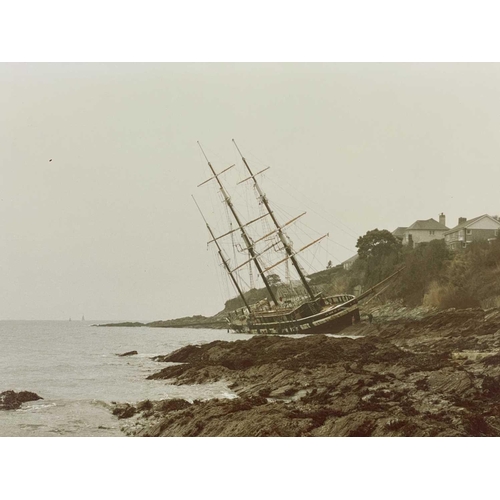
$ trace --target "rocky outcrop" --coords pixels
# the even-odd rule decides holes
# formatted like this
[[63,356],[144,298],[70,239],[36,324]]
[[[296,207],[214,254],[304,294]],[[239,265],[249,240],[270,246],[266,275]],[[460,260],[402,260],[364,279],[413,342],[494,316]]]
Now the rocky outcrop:
[[17,392],[10,390],[0,393],[0,410],[14,410],[19,408],[23,403],[43,399],[38,395],[32,392],[27,391],[23,391]]
[[157,328],[199,328],[222,329],[229,327],[224,315],[218,314],[211,317],[206,317],[201,315],[197,315],[189,317],[184,317],[168,320],[155,321],[147,324],[147,326]]
[[129,351],[121,354],[117,354],[118,356],[123,357],[135,355],[136,355],[139,353],[135,350],[131,351]]
[[231,342],[217,341],[199,346],[188,346],[170,354],[155,358],[160,362],[174,362],[148,378],[164,379],[177,384],[196,384],[225,380],[239,399],[186,402],[143,402],[127,412],[136,416],[128,427],[127,433],[143,436],[500,436],[500,310],[469,309],[444,311],[413,319],[409,316],[391,321],[357,324],[345,332],[362,338],[338,338],[322,335],[301,337],[257,336],[250,339]]
[[94,325],[92,326],[105,327],[140,327],[147,326],[146,324],[138,322],[124,322],[120,323],[116,323],[102,324]]
[[107,327],[141,327],[164,328],[198,328],[221,329],[226,329],[228,326],[225,316],[220,313],[211,317],[207,317],[200,315],[179,318],[167,320],[161,320],[148,323],[132,322],[128,322],[114,323],[94,325],[94,326]]

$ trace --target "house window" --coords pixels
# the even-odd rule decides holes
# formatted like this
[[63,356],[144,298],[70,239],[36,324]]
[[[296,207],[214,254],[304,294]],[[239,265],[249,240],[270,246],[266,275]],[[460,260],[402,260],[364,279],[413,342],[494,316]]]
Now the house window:
[[472,234],[472,230],[471,229],[467,229],[466,234],[471,235]]
[[433,230],[429,231],[430,236],[431,235],[434,235],[435,231]]

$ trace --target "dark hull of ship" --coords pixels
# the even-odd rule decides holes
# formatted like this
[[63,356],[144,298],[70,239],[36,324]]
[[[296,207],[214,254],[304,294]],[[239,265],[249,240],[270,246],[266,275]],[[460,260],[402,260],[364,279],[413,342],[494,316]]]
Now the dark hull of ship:
[[349,307],[345,307],[341,309],[335,308],[326,309],[314,315],[296,320],[276,322],[272,321],[267,322],[263,321],[257,322],[248,321],[244,323],[229,322],[229,328],[238,333],[261,334],[316,334],[337,333],[352,325],[360,321],[359,307],[356,303]]

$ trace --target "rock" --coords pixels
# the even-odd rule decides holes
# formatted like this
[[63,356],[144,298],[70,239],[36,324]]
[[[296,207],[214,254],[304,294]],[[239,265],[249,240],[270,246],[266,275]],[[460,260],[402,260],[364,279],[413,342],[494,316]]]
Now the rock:
[[127,403],[123,404],[115,405],[117,406],[113,409],[112,413],[120,419],[125,419],[129,418],[133,416],[137,413],[137,409],[133,406]]
[[10,390],[0,393],[0,410],[11,410],[18,409],[22,403],[32,401],[43,399],[35,393],[27,391],[20,391],[18,394],[17,392]]
[[154,404],[154,409],[164,414],[181,410],[189,408],[193,405],[184,399],[174,399],[162,400]]
[[314,435],[319,436],[340,436],[345,437],[349,436],[354,437],[366,437],[371,436],[375,428],[377,420],[381,416],[375,412],[358,412],[353,414],[338,418],[328,419],[326,423],[322,428],[315,431]]
[[138,353],[138,352],[134,350],[135,351],[130,351],[120,354],[117,355],[121,357],[128,356],[137,355]]
[[125,322],[121,323],[101,324],[96,325],[92,325],[92,326],[103,327],[140,327],[147,326],[143,323],[137,322]]
[[473,387],[472,378],[469,374],[461,370],[455,370],[451,368],[444,368],[430,374],[427,380],[430,391],[437,392],[464,394]]
[[489,310],[487,315],[480,309],[433,311],[411,310],[398,306],[374,311],[374,325],[360,323],[347,332],[362,336],[354,339],[314,335],[301,337],[255,336],[247,340],[217,341],[197,346],[187,346],[166,356],[157,356],[155,360],[173,363],[147,378],[179,384],[198,384],[223,380],[239,397],[232,399],[187,402],[183,400],[145,401],[135,406],[120,405],[113,410],[120,419],[138,414],[138,420],[127,431],[130,435],[153,436],[500,436],[500,413],[498,407],[500,386],[500,311]]

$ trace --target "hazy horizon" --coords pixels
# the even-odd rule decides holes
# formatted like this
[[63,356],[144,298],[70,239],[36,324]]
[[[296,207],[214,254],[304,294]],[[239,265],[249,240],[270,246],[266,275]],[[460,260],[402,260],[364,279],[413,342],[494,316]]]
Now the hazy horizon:
[[500,214],[497,198],[500,118],[500,65],[496,63],[78,63],[1,63],[0,68],[0,98],[4,117],[0,133],[1,176],[0,189],[2,243],[0,247],[0,320],[63,320],[73,318],[149,321],[199,314],[212,315],[223,308],[229,286],[206,249],[207,231],[190,196],[209,174],[196,142],[200,141],[218,171],[238,160],[230,139],[234,138],[251,163],[273,167],[265,177],[265,189],[271,200],[297,214],[307,210],[307,224],[320,233],[329,232],[328,249],[335,266],[356,253],[356,238],[375,228],[391,230],[445,213],[448,228],[456,225],[459,217]]

